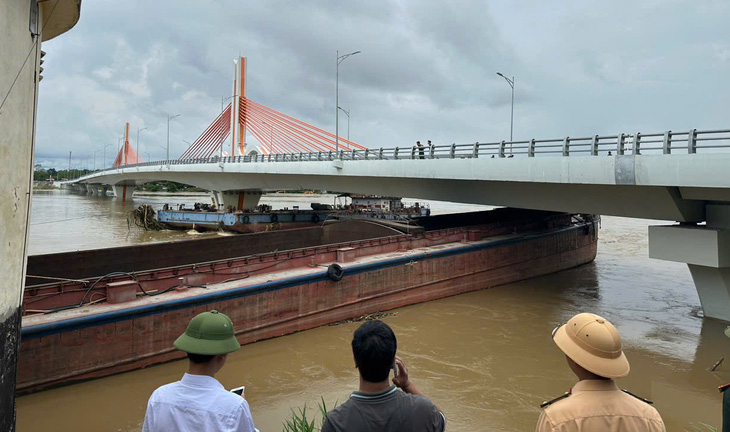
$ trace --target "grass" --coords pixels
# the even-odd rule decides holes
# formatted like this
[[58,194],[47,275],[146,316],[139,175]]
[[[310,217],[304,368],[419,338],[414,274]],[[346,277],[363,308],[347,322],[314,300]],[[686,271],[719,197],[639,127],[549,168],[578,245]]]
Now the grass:
[[719,429],[716,428],[710,425],[704,423],[700,423],[699,426],[692,424],[690,424],[690,429],[684,431],[687,432],[719,432]]
[[317,414],[315,413],[314,417],[310,420],[308,417],[306,403],[303,408],[297,408],[297,412],[292,408],[292,414],[290,419],[284,421],[284,425],[283,432],[311,432],[320,431],[327,413],[328,409],[323,398],[321,396],[321,402],[318,403],[319,415],[321,418],[319,421],[319,427],[314,426],[317,422]]

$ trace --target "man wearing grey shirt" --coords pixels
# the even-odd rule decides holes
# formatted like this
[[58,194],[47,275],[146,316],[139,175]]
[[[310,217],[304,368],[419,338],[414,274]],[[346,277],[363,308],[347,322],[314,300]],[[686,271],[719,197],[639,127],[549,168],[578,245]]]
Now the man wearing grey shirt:
[[[397,341],[392,329],[386,324],[377,320],[366,322],[355,331],[352,342],[354,360],[360,376],[359,390],[352,393],[347,401],[328,413],[322,427],[321,432],[370,432],[374,431],[391,432],[405,432],[414,431],[441,432],[445,430],[445,418],[441,411],[417,389],[413,382],[409,380],[408,371],[403,361],[396,355]],[[389,382],[389,376],[392,369],[396,370],[392,386]]]

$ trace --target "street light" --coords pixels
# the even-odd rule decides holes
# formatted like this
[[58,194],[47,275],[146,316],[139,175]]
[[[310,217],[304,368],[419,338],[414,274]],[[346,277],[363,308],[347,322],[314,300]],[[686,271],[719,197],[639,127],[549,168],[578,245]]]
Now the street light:
[[350,132],[349,134],[350,128],[350,112],[341,107],[337,107],[340,108],[338,109],[345,113],[348,119],[348,133],[347,138],[349,142],[350,139]]
[[[136,143],[136,148],[137,158],[139,158],[139,135],[141,131],[148,129],[148,127],[143,128],[141,129],[138,127]],[[138,159],[137,162],[138,163],[139,163]]]
[[147,161],[149,162],[151,158],[150,157],[150,153],[148,152],[144,152],[147,156]]
[[169,161],[169,137],[170,121],[175,118],[180,116],[180,114],[172,116],[168,115],[167,118],[167,141],[166,156],[166,160]]
[[113,145],[114,144],[108,144],[104,146],[103,155],[103,164],[102,164],[105,169],[106,159],[106,148]]
[[226,101],[231,99],[235,97],[235,95],[231,96],[225,97],[221,97],[221,110],[222,112],[225,108],[225,103]]
[[501,73],[497,71],[497,75],[498,75],[505,79],[510,86],[512,91],[511,98],[511,105],[510,128],[510,155],[512,152],[513,130],[513,124],[514,102],[514,75],[511,80],[505,76]]
[[97,151],[94,151],[93,155],[94,159],[94,163],[93,168],[95,172],[96,170],[96,154],[101,151],[99,150],[95,150]]
[[339,134],[338,130],[339,108],[339,84],[338,86],[339,78],[339,64],[348,57],[359,53],[362,51],[357,51],[347,54],[340,56],[337,50],[336,75],[336,149],[335,149],[337,153],[339,149]]

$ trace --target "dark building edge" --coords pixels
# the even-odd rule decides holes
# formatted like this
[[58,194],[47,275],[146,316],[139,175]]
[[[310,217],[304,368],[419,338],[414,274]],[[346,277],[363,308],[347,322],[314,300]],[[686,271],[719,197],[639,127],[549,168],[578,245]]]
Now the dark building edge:
[[11,432],[15,431],[16,412],[15,405],[15,390],[17,375],[17,364],[19,349],[21,322],[21,316],[22,312],[19,306],[13,313],[0,323],[0,347],[2,351],[0,354],[0,431],[7,431]]

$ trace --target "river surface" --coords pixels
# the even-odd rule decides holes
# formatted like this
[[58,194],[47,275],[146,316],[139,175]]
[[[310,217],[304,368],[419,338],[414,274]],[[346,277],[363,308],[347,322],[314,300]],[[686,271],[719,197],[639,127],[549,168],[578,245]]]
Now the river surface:
[[[698,298],[686,265],[649,259],[647,255],[647,225],[661,222],[603,216],[597,260],[577,268],[513,284],[397,309],[383,320],[392,326],[398,338],[399,354],[409,367],[411,378],[446,414],[449,431],[533,431],[541,402],[564,393],[576,381],[549,335],[552,329],[578,312],[589,311],[605,316],[617,326],[623,337],[625,351],[631,363],[631,375],[618,381],[620,386],[654,401],[669,431],[709,430],[704,425],[721,427],[721,397],[716,387],[730,381],[730,364],[721,365],[714,373],[707,370],[730,351],[730,340],[723,335],[724,323],[702,317]],[[357,373],[352,360],[349,341],[359,322],[323,327],[249,345],[233,354],[217,377],[227,389],[244,384],[256,426],[262,431],[280,431],[289,411],[306,405],[312,414],[321,396],[330,405],[345,401],[357,385]],[[18,431],[140,431],[148,396],[158,386],[179,379],[187,367],[184,360],[17,398]],[[186,232],[141,232],[127,227],[126,214],[132,207],[104,197],[84,197],[56,191],[34,194],[30,249],[33,254],[190,238]],[[309,202],[331,202],[332,196],[278,195],[261,199],[277,208],[297,206],[308,207]],[[134,204],[192,203],[205,198],[194,197],[135,197]],[[480,210],[484,207],[430,201],[433,213]]]

